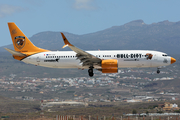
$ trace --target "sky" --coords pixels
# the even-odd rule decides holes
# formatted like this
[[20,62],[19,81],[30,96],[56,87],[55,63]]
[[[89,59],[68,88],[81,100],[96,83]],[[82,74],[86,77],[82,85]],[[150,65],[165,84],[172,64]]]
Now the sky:
[[63,32],[67,32],[80,35],[91,33],[103,30],[109,28],[113,26],[120,26],[131,21],[140,19],[144,21],[144,23],[149,24],[160,22],[165,20],[169,20],[171,22],[176,22],[180,21],[180,0],[0,0],[0,35],[1,39],[0,46],[8,45],[12,43],[9,31],[7,24],[9,22],[15,22],[16,24],[23,32],[28,38],[40,32],[48,31]]

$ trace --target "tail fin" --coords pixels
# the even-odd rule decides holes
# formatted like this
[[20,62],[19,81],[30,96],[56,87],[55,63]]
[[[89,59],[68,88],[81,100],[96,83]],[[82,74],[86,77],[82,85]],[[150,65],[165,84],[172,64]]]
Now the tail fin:
[[35,46],[25,35],[16,25],[16,24],[12,22],[13,23],[9,22],[11,23],[8,23],[9,29],[11,36],[14,47],[14,50],[20,52],[26,53],[27,52],[35,53],[48,51],[49,50],[42,49]]

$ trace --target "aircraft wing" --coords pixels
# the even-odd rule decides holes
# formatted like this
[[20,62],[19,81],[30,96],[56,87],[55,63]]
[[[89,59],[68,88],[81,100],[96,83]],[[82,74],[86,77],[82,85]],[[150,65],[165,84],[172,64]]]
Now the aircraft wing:
[[77,60],[78,58],[81,62],[83,67],[84,66],[90,66],[88,67],[95,65],[99,65],[100,67],[101,63],[102,60],[101,59],[91,54],[76,47],[70,43],[69,42],[63,33],[61,33],[63,39],[65,44],[63,47],[63,48],[67,46],[75,52],[78,54],[76,54]]

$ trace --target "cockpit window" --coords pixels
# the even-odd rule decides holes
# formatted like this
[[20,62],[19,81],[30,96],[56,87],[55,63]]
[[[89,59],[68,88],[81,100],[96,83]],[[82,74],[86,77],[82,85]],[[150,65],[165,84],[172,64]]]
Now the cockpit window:
[[167,54],[162,54],[162,56],[167,56]]

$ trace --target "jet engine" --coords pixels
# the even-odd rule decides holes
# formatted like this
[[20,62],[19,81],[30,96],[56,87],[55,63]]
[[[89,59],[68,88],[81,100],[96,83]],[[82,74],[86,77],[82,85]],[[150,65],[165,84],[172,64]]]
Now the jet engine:
[[102,69],[102,73],[117,73],[118,71],[118,60],[114,59],[109,59],[107,60],[102,60],[101,65]]

